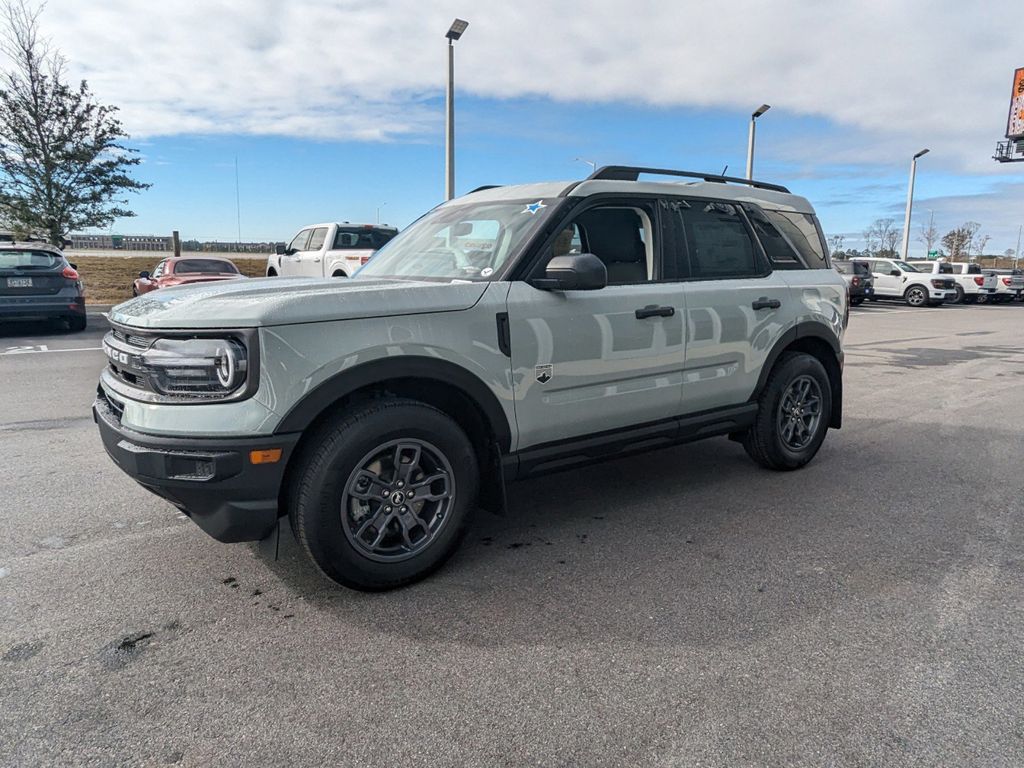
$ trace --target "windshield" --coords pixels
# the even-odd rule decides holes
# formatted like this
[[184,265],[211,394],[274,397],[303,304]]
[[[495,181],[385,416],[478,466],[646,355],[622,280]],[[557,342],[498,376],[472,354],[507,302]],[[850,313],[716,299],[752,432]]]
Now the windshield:
[[526,245],[559,201],[528,200],[515,202],[505,201],[439,207],[412,224],[383,247],[355,275],[360,278],[399,277],[438,280],[495,280],[502,270]]
[[231,263],[226,261],[211,259],[186,259],[176,263],[174,267],[174,274],[178,275],[183,274],[219,274],[223,273],[234,274],[238,273],[237,268]]
[[43,251],[13,250],[0,251],[0,269],[38,270],[55,269],[63,263],[63,257],[54,253]]

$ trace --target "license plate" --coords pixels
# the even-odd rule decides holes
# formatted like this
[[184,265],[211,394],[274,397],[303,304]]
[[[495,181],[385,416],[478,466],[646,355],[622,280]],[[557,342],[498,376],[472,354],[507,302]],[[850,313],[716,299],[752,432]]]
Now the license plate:
[[33,286],[33,282],[32,278],[27,277],[23,278],[7,278],[7,284],[9,288],[28,288]]

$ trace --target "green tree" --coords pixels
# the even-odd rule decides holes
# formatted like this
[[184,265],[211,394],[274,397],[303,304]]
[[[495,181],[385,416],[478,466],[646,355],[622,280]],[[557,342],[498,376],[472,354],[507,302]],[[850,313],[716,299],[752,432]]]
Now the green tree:
[[122,143],[128,138],[116,116],[117,108],[97,103],[84,79],[76,87],[65,82],[66,60],[40,36],[39,23],[40,8],[31,8],[22,0],[9,0],[0,10],[0,51],[9,61],[0,73],[0,220],[16,231],[44,234],[52,244],[61,245],[65,235],[76,229],[108,226],[117,218],[133,216],[124,194],[145,189],[150,185],[132,179],[128,172],[141,161],[135,151]]

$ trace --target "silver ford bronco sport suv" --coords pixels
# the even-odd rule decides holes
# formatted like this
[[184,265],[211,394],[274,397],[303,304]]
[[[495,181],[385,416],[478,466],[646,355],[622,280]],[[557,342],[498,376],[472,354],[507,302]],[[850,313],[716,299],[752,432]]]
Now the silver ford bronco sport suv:
[[[841,341],[848,318],[847,286],[830,264],[819,225],[809,202],[778,185],[686,172],[616,166],[601,168],[585,181],[482,188],[436,207],[392,240],[349,281],[302,278],[239,281],[160,290],[116,306],[104,344],[110,363],[102,372],[94,413],[108,454],[136,481],[179,507],[212,536],[224,542],[272,540],[286,518],[302,546],[326,575],[342,585],[369,590],[395,587],[424,577],[453,553],[475,508],[503,511],[507,481],[642,450],[727,434],[764,468],[793,471],[809,462],[841,417],[843,355]],[[654,175],[684,178],[673,182],[638,180]]]

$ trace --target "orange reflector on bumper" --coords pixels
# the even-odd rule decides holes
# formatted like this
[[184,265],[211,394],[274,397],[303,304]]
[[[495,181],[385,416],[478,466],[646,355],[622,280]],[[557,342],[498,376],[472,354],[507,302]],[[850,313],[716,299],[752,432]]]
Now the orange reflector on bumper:
[[272,464],[278,462],[282,455],[282,449],[278,448],[272,449],[252,450],[249,455],[250,461],[253,465],[266,464]]

